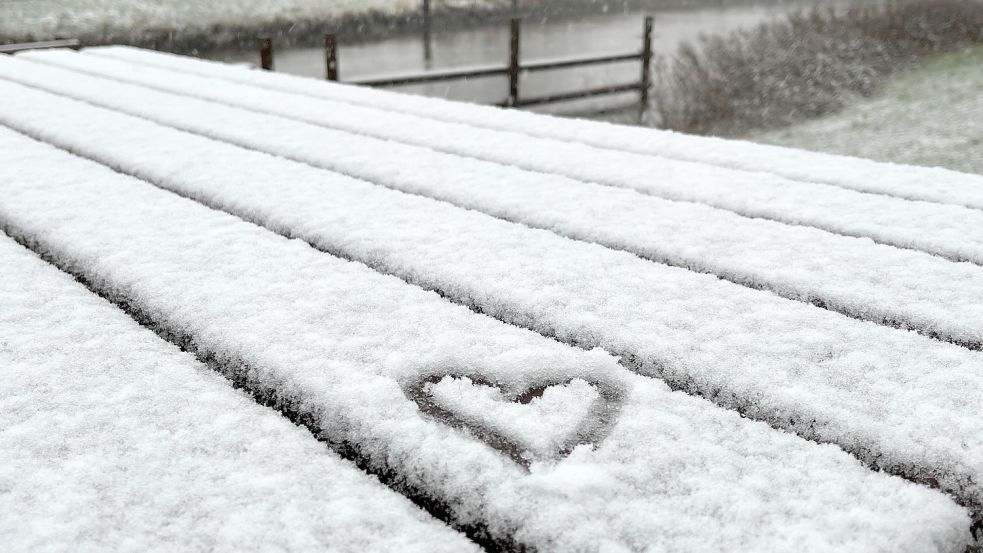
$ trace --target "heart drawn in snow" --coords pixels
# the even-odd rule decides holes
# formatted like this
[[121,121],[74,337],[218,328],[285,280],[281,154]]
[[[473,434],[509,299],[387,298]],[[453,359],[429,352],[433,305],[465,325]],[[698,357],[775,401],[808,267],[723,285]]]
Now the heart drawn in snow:
[[490,446],[506,454],[517,463],[526,468],[534,461],[564,458],[579,444],[600,444],[614,426],[624,399],[624,389],[617,384],[587,377],[573,377],[543,382],[521,389],[507,389],[479,375],[456,372],[448,372],[421,378],[406,386],[406,393],[422,411],[453,427],[465,429]]

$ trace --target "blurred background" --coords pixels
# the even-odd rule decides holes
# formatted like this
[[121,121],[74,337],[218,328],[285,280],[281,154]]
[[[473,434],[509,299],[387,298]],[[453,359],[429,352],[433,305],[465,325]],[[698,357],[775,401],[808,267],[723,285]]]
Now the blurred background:
[[[640,115],[637,91],[528,108],[540,111],[703,134],[741,138],[906,163],[940,165],[963,171],[983,172],[983,47],[983,0],[356,0],[0,0],[0,44],[77,37],[84,45],[129,44],[235,63],[259,65],[258,37],[272,37],[277,71],[318,78],[325,78],[324,33],[336,33],[341,81],[395,74],[412,74],[467,67],[509,64],[509,19],[521,17],[521,56],[523,63],[550,58],[636,52],[642,49],[643,17],[654,15],[651,94]],[[522,74],[522,95],[541,96],[637,80],[640,72],[638,60]],[[494,76],[395,87],[406,92],[488,104],[501,103],[508,93],[508,77]]]

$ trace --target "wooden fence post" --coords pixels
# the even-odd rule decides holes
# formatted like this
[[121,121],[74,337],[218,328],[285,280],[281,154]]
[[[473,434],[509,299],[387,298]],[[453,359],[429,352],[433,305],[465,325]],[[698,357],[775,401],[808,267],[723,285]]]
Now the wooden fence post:
[[517,105],[519,101],[520,54],[520,43],[521,21],[519,18],[512,18],[510,24],[510,59],[508,72],[509,78],[509,94],[505,104],[509,107],[513,107]]
[[324,40],[326,59],[326,78],[330,81],[338,81],[338,62],[337,49],[338,45],[336,35],[332,34],[327,34],[324,36]]
[[260,49],[260,57],[261,67],[263,70],[272,71],[274,67],[272,39],[263,37],[259,39]]
[[651,84],[651,69],[653,53],[652,46],[653,16],[646,16],[644,21],[643,46],[641,56],[642,70],[641,74],[640,97],[640,119],[643,117],[648,107]]
[[424,58],[427,68],[429,68],[432,61],[432,25],[431,4],[431,0],[423,0],[423,19],[424,33],[423,37],[424,47]]

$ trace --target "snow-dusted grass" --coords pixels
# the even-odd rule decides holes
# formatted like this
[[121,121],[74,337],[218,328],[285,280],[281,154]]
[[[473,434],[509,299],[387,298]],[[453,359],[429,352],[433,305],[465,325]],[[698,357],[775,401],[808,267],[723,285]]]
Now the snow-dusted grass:
[[419,9],[420,0],[104,0],[0,0],[0,39],[15,41],[75,36],[112,38],[136,36],[143,32],[172,31],[184,33],[203,32],[216,27],[245,27],[269,25],[277,21],[332,19],[377,11],[395,15]]
[[0,233],[0,513],[0,543],[5,552],[50,551],[315,551],[478,551],[473,544],[332,452],[278,414],[260,406],[186,353],[165,342],[101,298]]
[[[932,477],[973,505],[982,503],[977,481],[983,457],[976,412],[983,408],[983,355],[918,336],[849,319],[834,313],[594,245],[568,240],[421,198],[411,197],[341,176],[156,126],[8,83],[5,96],[26,98],[4,115],[4,120],[35,134],[291,236],[301,237],[329,252],[356,259],[501,318],[577,344],[602,347],[625,357],[634,368],[800,433],[839,444],[876,465],[918,479]],[[143,89],[127,92],[127,85],[104,80],[105,89],[91,97],[94,102],[111,97],[122,109],[286,155],[305,154],[315,163],[347,156],[410,182],[423,166],[439,176],[441,168],[429,159],[391,163],[397,144],[382,142],[361,152],[341,148],[358,137],[324,135],[325,129]],[[455,168],[462,190],[489,170],[475,161],[458,158]],[[20,75],[59,71],[8,59],[0,67],[21,67]],[[73,76],[71,90],[82,91],[91,77]],[[950,440],[939,441],[938,427],[947,427]]]
[[[355,263],[342,261],[244,222],[7,130],[0,132],[0,222],[6,230],[144,318],[241,381],[272,392],[319,431],[323,439],[353,445],[370,466],[393,473],[399,482],[447,505],[457,524],[483,524],[495,539],[513,539],[543,551],[665,548],[680,551],[732,550],[873,551],[961,551],[968,538],[966,513],[941,494],[864,468],[836,447],[809,443],[624,371],[607,354],[576,350],[450,304],[436,296]],[[426,376],[480,377],[513,398],[536,386],[579,379],[620,394],[620,411],[605,434],[561,459],[534,459],[528,471],[467,433],[420,412],[403,387]],[[444,389],[444,404],[452,407],[459,392]],[[540,430],[565,432],[540,419]]]
[[[161,48],[169,51],[196,52],[233,46],[254,48],[256,36],[273,36],[279,46],[291,44],[320,45],[325,32],[333,31],[343,39],[361,40],[390,35],[395,31],[422,28],[422,0],[0,0],[0,44],[74,37],[86,44],[128,44]],[[431,0],[434,28],[445,29],[466,24],[480,24],[503,19],[511,13],[511,0]],[[647,0],[522,0],[521,7],[526,13],[542,15],[623,8],[635,4],[645,4]]]
[[983,45],[927,60],[918,66],[895,77],[873,98],[856,101],[840,113],[783,129],[750,135],[751,140],[767,143],[899,163],[943,167],[955,170],[983,174],[983,76]]
[[756,28],[702,38],[695,46],[686,43],[659,74],[653,95],[660,126],[693,133],[729,132],[778,126],[838,111],[855,95],[870,96],[893,73],[922,57],[977,44],[983,39],[983,0],[893,0],[867,4],[857,3],[842,10],[817,9],[765,22]]

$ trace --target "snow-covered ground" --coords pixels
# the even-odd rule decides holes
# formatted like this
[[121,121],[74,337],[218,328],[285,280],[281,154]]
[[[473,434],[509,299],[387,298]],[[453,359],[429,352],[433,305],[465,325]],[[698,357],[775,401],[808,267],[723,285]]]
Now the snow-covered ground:
[[929,60],[893,79],[875,97],[868,100],[859,100],[840,113],[787,128],[753,135],[749,139],[761,142],[893,162],[925,166],[936,166],[983,175],[983,95],[979,94],[983,86],[983,47],[976,47]]
[[[280,44],[296,42],[319,43],[326,29],[334,29],[346,36],[362,38],[391,32],[401,26],[420,26],[422,0],[0,0],[0,44],[57,38],[78,38],[87,44],[123,43],[141,45],[166,45],[170,50],[192,51],[246,43],[253,45],[257,33],[274,34]],[[510,13],[512,0],[431,0],[433,14],[442,22],[478,21],[491,15]],[[586,10],[600,12],[645,3],[645,0],[521,0],[522,9],[543,14]],[[721,0],[697,0],[698,3],[719,4]],[[694,0],[673,0],[686,6]],[[729,0],[740,5],[749,0]]]
[[[173,31],[185,33],[206,31],[211,28],[263,26],[278,21],[330,20],[345,16],[382,12],[395,15],[420,9],[420,0],[219,0],[212,1],[182,0],[0,0],[0,37],[14,37],[44,39],[55,37],[88,36],[98,32],[106,36],[136,34],[142,31]],[[492,5],[496,0],[465,1],[461,0],[437,0],[436,5]]]
[[[969,537],[969,514],[978,521],[983,509],[983,354],[929,336],[976,346],[982,334],[975,300],[983,284],[981,264],[951,262],[960,234],[977,243],[976,209],[953,204],[974,196],[951,191],[974,177],[722,141],[705,143],[677,135],[469,106],[358,89],[125,49],[99,49],[80,54],[40,53],[0,59],[0,214],[0,227],[235,382],[278,406],[347,456],[390,478],[392,488],[433,506],[457,528],[496,547],[532,546],[540,550],[960,551]],[[745,212],[766,201],[779,205],[774,220],[753,219]],[[822,185],[791,176],[783,152],[797,160]],[[715,154],[702,163],[678,159],[688,144]],[[908,201],[920,181],[932,185],[932,199]],[[829,200],[822,209],[792,209],[811,198]],[[844,224],[856,237],[817,228]],[[863,211],[876,209],[877,223],[864,227]],[[908,250],[874,242],[911,240]],[[812,212],[815,219],[785,223],[782,219]],[[927,336],[875,322],[911,326]],[[685,201],[671,196],[705,188]]]

